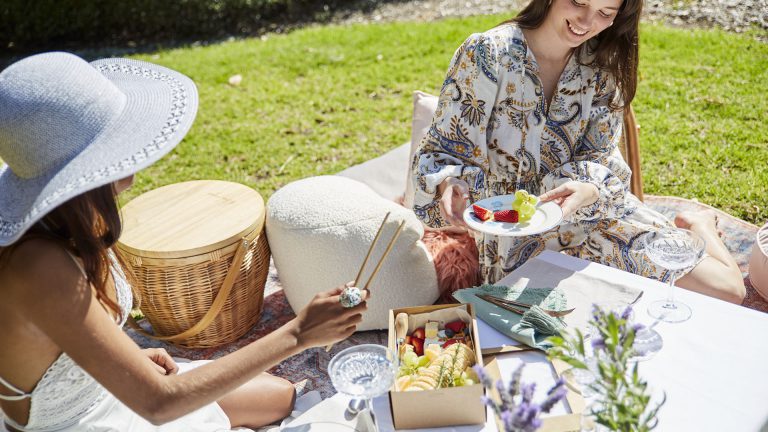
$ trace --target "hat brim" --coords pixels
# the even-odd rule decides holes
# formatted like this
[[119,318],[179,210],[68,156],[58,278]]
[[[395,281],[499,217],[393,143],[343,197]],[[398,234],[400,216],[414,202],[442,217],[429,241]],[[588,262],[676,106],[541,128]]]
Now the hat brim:
[[173,149],[183,138],[191,127],[197,111],[198,97],[196,86],[190,79],[182,74],[158,65],[130,59],[103,59],[90,63],[126,95],[126,103],[124,109],[86,148],[54,172],[32,179],[24,179],[17,176],[4,164],[0,169],[0,238],[0,247],[14,243],[36,222],[59,205],[80,194],[129,176],[151,165]]

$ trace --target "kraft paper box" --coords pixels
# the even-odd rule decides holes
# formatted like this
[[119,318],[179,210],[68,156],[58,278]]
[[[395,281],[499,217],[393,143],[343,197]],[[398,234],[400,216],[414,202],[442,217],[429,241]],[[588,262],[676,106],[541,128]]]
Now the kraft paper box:
[[[479,383],[470,386],[454,387],[420,391],[394,391],[394,386],[389,392],[393,421],[395,429],[411,429],[476,424],[483,424],[486,420],[486,408],[480,399],[484,394],[484,387]],[[417,327],[422,327],[427,320],[439,321],[441,325],[459,319],[468,322],[477,364],[483,367],[479,338],[474,311],[471,304],[451,304],[443,305],[413,307],[389,310],[389,324],[388,345],[393,352],[397,352],[394,325],[395,316],[401,312],[409,315],[408,335]]]

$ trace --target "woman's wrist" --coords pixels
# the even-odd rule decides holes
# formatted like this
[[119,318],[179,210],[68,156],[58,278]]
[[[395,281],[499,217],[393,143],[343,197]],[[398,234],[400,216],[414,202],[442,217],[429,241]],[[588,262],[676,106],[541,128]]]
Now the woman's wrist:
[[298,322],[298,318],[294,318],[276,331],[283,332],[280,336],[286,340],[290,346],[295,346],[297,351],[300,352],[308,348],[309,348],[302,340],[300,336],[300,330]]
[[441,197],[448,186],[450,177],[446,177],[444,180],[437,185],[436,192],[438,197]]

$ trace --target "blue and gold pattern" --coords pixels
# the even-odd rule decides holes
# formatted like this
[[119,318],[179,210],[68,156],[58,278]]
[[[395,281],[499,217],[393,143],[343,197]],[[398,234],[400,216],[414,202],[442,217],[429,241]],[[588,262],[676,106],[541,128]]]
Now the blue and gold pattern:
[[644,257],[638,239],[645,232],[671,224],[665,217],[645,206],[629,192],[630,169],[623,159],[618,148],[622,132],[622,111],[611,111],[609,104],[617,95],[615,83],[609,74],[584,65],[588,59],[569,58],[549,106],[545,99],[537,62],[527,45],[523,32],[515,24],[505,24],[484,33],[472,35],[456,50],[444,82],[433,122],[412,160],[416,193],[414,207],[417,216],[432,227],[446,226],[435,190],[446,177],[456,177],[468,181],[472,201],[496,195],[513,193],[518,184],[533,194],[541,194],[571,180],[593,183],[599,190],[599,200],[594,204],[580,209],[560,226],[548,232],[523,238],[480,235],[477,240],[484,283],[493,283],[545,249],[556,250],[662,280],[668,276]]

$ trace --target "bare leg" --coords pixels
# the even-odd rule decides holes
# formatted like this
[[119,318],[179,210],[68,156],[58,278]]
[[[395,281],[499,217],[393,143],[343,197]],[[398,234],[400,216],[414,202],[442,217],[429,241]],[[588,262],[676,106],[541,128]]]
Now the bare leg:
[[271,424],[288,416],[292,412],[295,399],[295,390],[293,385],[287,380],[263,373],[220,399],[218,403],[224,411],[230,420],[232,427],[240,426],[254,428]]
[[697,292],[737,304],[741,304],[746,293],[741,273],[735,260],[730,254],[718,235],[716,213],[711,211],[701,212],[682,212],[677,215],[674,222],[677,227],[691,230],[701,236],[706,241],[706,251],[708,256],[690,272],[676,281],[676,285]]

